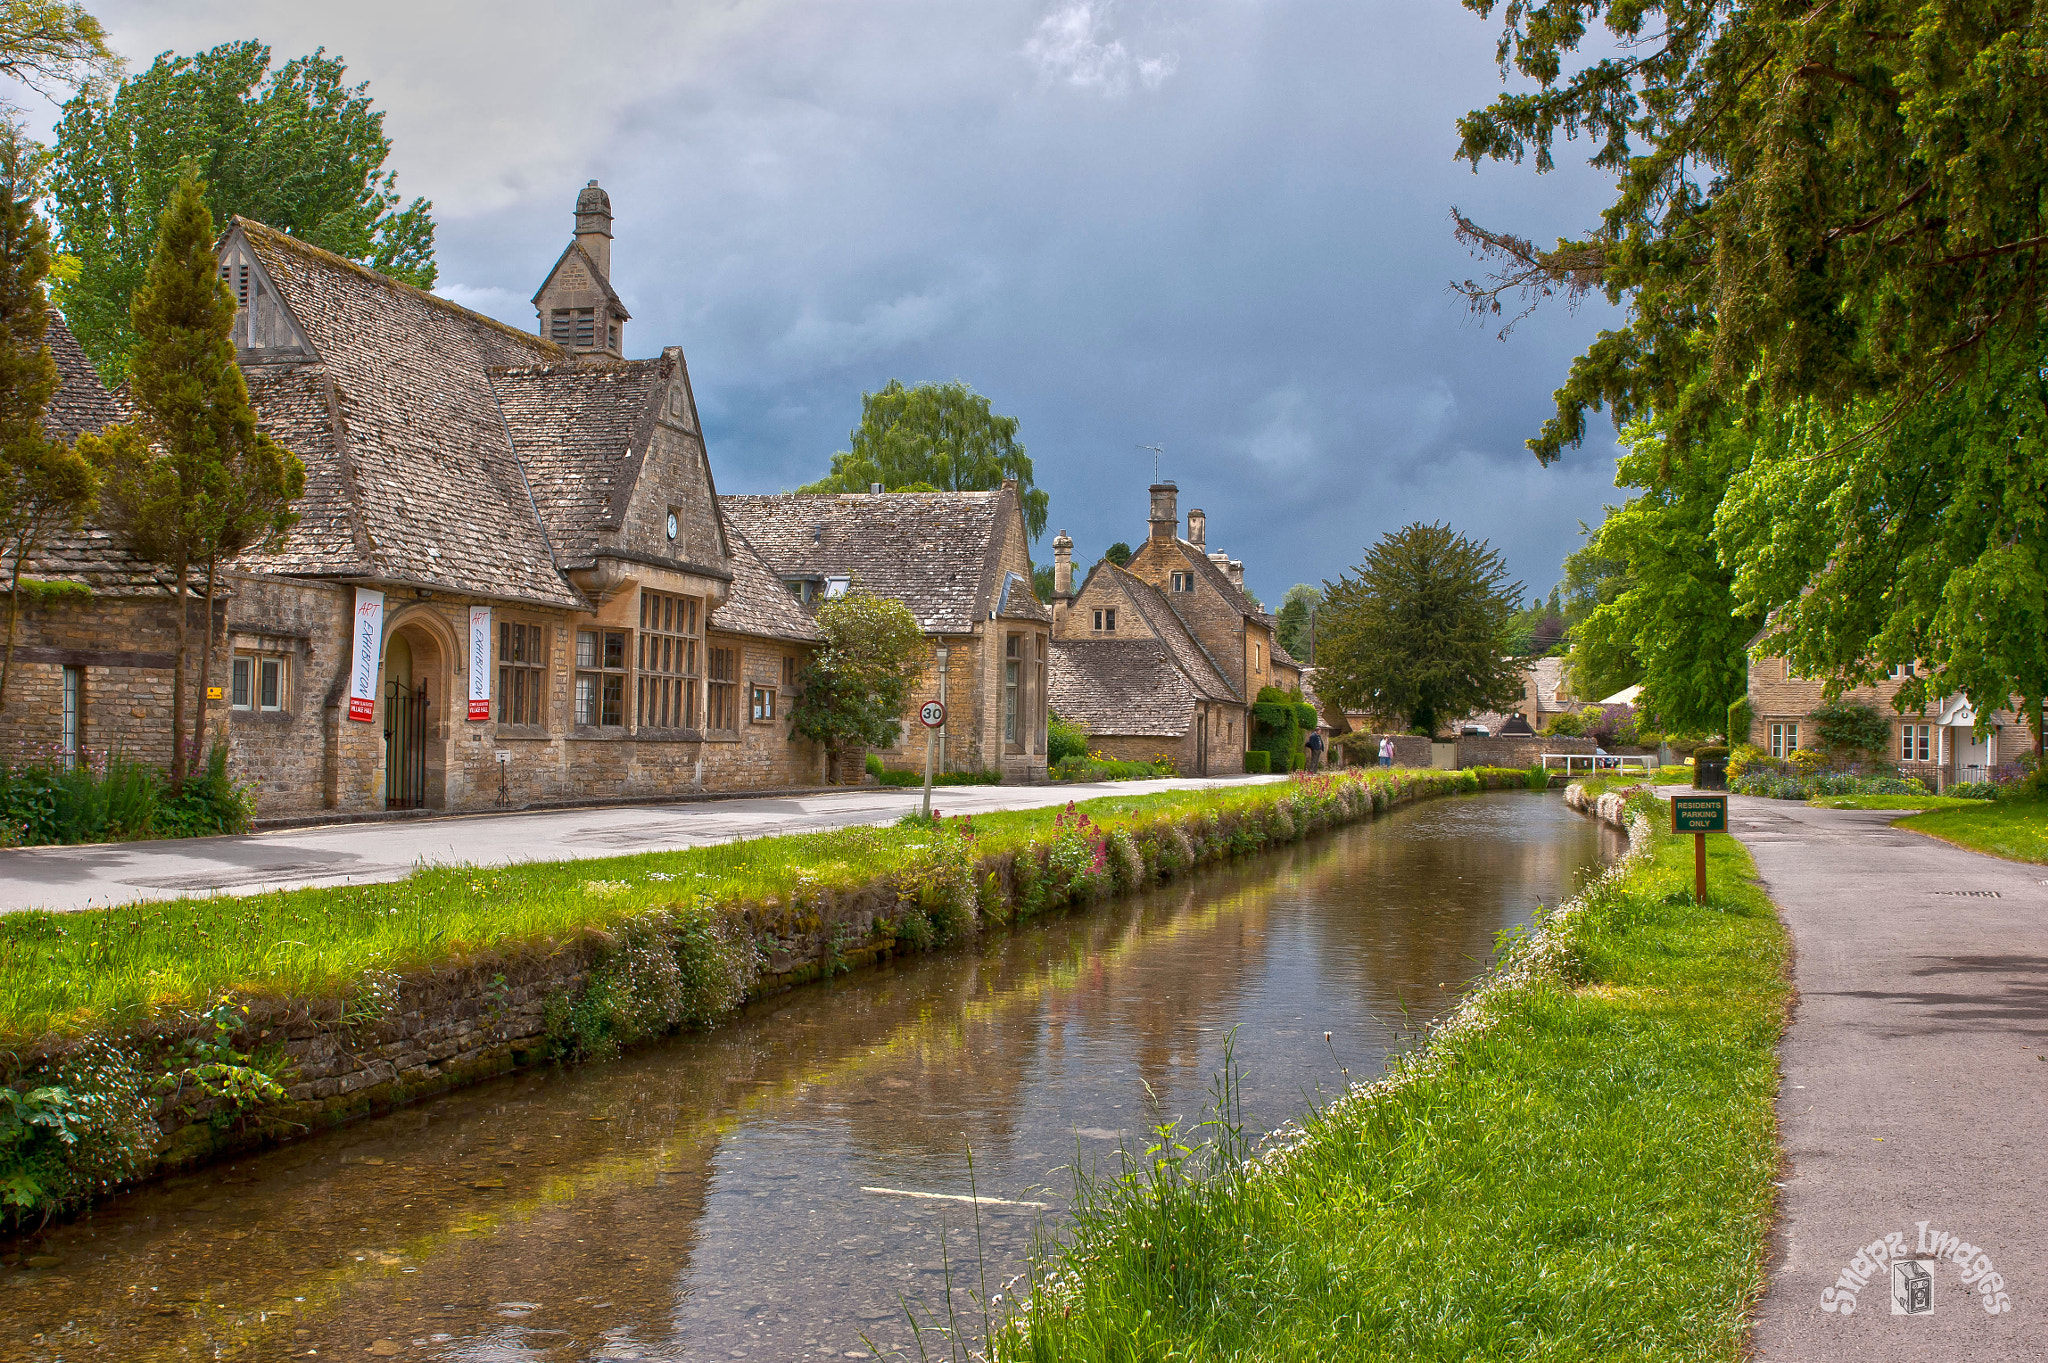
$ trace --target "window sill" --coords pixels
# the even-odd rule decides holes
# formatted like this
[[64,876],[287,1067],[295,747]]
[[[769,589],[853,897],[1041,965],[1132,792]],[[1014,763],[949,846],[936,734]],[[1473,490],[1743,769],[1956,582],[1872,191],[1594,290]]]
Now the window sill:
[[662,728],[649,726],[639,729],[635,735],[640,740],[654,742],[703,742],[705,735],[701,730],[690,728]]
[[516,742],[521,741],[546,742],[554,736],[544,726],[504,724],[497,724],[493,737],[498,741]]
[[580,724],[573,727],[568,737],[575,741],[588,741],[611,742],[631,740],[634,736],[625,726],[589,726]]
[[229,709],[230,724],[239,725],[251,724],[262,725],[273,725],[289,723],[294,717],[293,712],[286,710],[269,710]]

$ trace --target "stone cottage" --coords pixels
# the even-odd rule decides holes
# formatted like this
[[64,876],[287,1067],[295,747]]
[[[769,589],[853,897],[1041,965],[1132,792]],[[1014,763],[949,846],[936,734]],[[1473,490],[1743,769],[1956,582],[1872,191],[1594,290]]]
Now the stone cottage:
[[[256,786],[261,815],[419,807],[468,809],[551,800],[816,783],[824,755],[790,735],[786,716],[797,668],[818,636],[809,618],[721,514],[682,350],[639,361],[622,359],[627,313],[610,288],[610,200],[593,181],[577,198],[574,237],[536,296],[537,334],[524,333],[248,220],[233,219],[218,246],[222,275],[240,303],[234,337],[260,423],[308,467],[300,522],[281,551],[238,561],[228,585],[223,641],[212,663],[214,732],[228,742],[233,773]],[[87,529],[32,565],[33,574],[91,585],[90,600],[53,602],[30,617],[22,656],[36,672],[4,716],[9,744],[123,750],[159,763],[168,759],[169,639],[174,619],[165,573],[127,560],[103,530]],[[67,383],[51,422],[82,429],[115,413],[66,337],[53,327]]]
[[[1842,692],[1841,701],[1871,706],[1890,721],[1890,745],[1884,756],[1909,776],[1918,776],[1937,789],[1956,783],[1989,781],[1991,771],[2034,751],[2034,733],[2017,707],[1995,711],[1982,737],[1976,735],[1976,715],[1965,696],[1949,694],[1915,712],[1898,714],[1893,699],[1914,674],[1912,664],[1892,669],[1886,679]],[[1799,676],[1784,657],[1766,656],[1751,659],[1745,691],[1752,718],[1746,741],[1779,758],[1802,748],[1817,749],[1822,745],[1813,712],[1822,707],[1825,679]],[[1745,736],[1730,735],[1739,743]]]
[[[1274,619],[1244,592],[1244,563],[1206,545],[1206,514],[1198,508],[1189,511],[1187,538],[1180,537],[1176,484],[1165,481],[1149,487],[1149,534],[1125,568],[1100,562],[1077,591],[1072,587],[1071,542],[1063,533],[1055,542],[1054,630],[1056,647],[1055,709],[1089,730],[1091,746],[1119,757],[1150,758],[1164,752],[1188,773],[1226,774],[1242,772],[1250,706],[1264,686],[1300,693],[1303,669],[1277,642]],[[1141,675],[1159,676],[1166,688],[1147,706],[1126,706]],[[1143,649],[1096,648],[1145,640]]]
[[946,706],[946,722],[936,735],[935,766],[945,772],[999,771],[1007,782],[1045,779],[1050,612],[1034,595],[1028,543],[1017,486],[1008,481],[995,492],[800,494],[722,497],[724,519],[753,546],[783,586],[783,598],[810,606],[855,588],[902,602],[915,615],[930,645],[929,662],[910,692],[897,745],[878,753],[887,766],[923,770],[926,734],[916,717],[925,701],[938,700]]

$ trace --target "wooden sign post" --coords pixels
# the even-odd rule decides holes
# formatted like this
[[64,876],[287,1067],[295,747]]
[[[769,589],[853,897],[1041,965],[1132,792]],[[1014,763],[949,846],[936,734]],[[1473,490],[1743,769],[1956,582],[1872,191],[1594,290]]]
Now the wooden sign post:
[[1676,833],[1692,833],[1695,839],[1696,905],[1704,906],[1706,899],[1706,834],[1712,832],[1726,833],[1727,829],[1727,796],[1721,795],[1696,795],[1674,795],[1671,800],[1672,831]]

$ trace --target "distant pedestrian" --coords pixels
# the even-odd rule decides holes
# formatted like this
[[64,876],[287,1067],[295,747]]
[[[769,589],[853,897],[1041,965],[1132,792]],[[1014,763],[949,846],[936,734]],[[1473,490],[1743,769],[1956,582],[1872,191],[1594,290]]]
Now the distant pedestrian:
[[1379,764],[1383,767],[1389,767],[1393,764],[1394,750],[1390,737],[1383,736],[1379,745]]
[[1304,743],[1308,756],[1308,765],[1310,772],[1320,770],[1322,756],[1325,749],[1325,742],[1319,730],[1311,732]]

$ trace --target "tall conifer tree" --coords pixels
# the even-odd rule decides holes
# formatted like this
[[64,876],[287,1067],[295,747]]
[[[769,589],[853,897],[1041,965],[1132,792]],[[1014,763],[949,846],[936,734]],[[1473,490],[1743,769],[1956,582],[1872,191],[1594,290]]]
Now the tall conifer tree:
[[27,566],[54,531],[77,526],[92,507],[97,480],[94,469],[67,443],[49,438],[42,425],[45,406],[60,384],[56,365],[44,341],[50,313],[43,283],[50,263],[48,229],[34,210],[33,147],[12,124],[0,124],[0,552],[7,556],[9,572],[8,619],[4,655],[0,655],[0,710],[4,710]]
[[[154,258],[130,311],[138,339],[130,379],[138,420],[81,440],[80,445],[107,473],[104,501],[112,522],[138,554],[172,569],[177,635],[172,704],[173,783],[183,782],[206,725],[205,693],[214,641],[215,600],[221,567],[241,553],[277,544],[296,520],[289,503],[304,491],[304,465],[259,430],[230,335],[237,303],[218,271],[214,225],[201,184],[188,166],[161,219]],[[185,701],[191,574],[196,567],[206,578],[205,651],[201,666],[198,719],[188,750]]]

